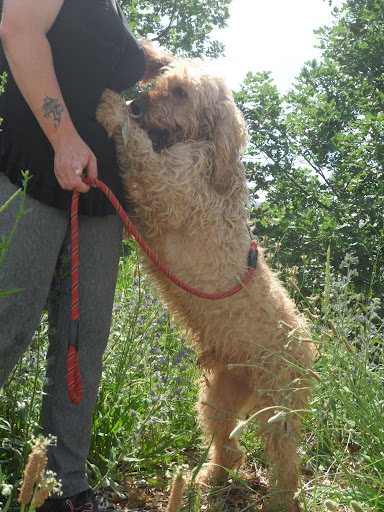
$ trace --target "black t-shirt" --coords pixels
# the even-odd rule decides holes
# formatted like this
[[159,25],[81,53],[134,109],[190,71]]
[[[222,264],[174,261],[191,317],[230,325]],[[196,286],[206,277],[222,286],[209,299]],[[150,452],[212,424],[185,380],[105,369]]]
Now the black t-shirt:
[[[121,14],[116,13],[109,0],[64,0],[63,5],[47,36],[51,46],[55,70],[64,100],[74,125],[80,135],[96,156],[98,165],[98,177],[110,188],[121,202],[123,194],[114,144],[108,137],[104,129],[95,119],[96,108],[103,90],[109,88],[120,92],[134,85],[143,75],[145,68],[145,56],[140,43],[134,38]],[[22,179],[21,170],[28,170],[33,177],[28,184],[27,191],[32,197],[62,209],[69,209],[72,193],[61,189],[54,174],[54,151],[16,85],[11,74],[1,44],[0,47],[0,74],[5,70],[8,75],[5,91],[0,97],[0,116],[3,120],[0,135],[0,172],[5,172],[13,183],[21,185]],[[79,212],[88,215],[104,215],[114,213],[113,208],[99,189],[91,189],[88,193],[80,195]]]

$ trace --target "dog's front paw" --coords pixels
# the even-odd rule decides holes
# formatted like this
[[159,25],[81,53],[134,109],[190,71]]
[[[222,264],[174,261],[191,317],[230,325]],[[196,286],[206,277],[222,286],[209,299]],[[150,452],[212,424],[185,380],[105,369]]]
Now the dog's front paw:
[[113,133],[120,132],[121,134],[121,129],[124,123],[124,119],[122,115],[122,109],[126,105],[121,100],[119,94],[107,88],[102,94],[96,113],[96,119],[106,130],[109,137],[112,137]]

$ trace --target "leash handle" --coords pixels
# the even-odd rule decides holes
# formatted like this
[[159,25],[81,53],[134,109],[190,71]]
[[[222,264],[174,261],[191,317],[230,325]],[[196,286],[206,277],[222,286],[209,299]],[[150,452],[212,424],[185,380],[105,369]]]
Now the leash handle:
[[72,292],[71,315],[71,320],[68,345],[67,374],[67,387],[70,400],[74,405],[78,405],[81,401],[83,392],[82,385],[82,381],[78,363],[78,356],[77,352],[78,346],[79,314],[79,266],[78,243],[78,214],[79,192],[74,190],[73,194],[71,208],[71,228],[72,250]]

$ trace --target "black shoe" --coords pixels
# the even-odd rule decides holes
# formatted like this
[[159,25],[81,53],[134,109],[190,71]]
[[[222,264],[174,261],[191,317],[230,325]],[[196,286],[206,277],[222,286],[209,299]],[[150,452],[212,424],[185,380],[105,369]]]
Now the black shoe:
[[116,507],[105,498],[91,489],[89,489],[72,497],[53,499],[49,499],[40,507],[35,512],[112,512],[116,510]]

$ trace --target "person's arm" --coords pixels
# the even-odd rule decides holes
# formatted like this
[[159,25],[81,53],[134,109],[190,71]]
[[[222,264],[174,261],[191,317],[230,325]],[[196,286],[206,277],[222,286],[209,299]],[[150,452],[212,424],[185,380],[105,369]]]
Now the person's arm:
[[[87,176],[97,178],[97,162],[93,153],[80,137],[73,125],[65,105],[55,73],[50,45],[46,35],[53,24],[63,4],[63,0],[3,0],[3,16],[0,28],[0,36],[7,59],[13,76],[19,89],[53,147],[55,154],[54,172],[61,187],[65,190],[71,190],[75,189],[81,192],[87,192],[90,188],[81,181],[82,170],[87,167]],[[78,78],[73,76],[73,81]]]

